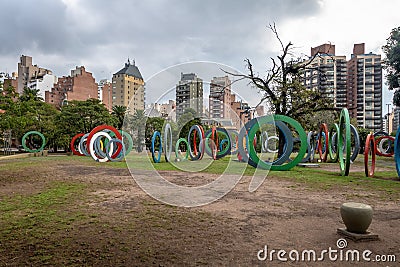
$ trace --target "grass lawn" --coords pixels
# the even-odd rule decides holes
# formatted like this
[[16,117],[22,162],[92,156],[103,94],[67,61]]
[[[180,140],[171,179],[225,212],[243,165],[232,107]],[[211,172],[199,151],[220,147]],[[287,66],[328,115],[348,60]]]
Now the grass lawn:
[[[243,179],[249,179],[255,172],[254,168],[229,157],[213,161],[205,157],[204,163],[186,161],[180,162],[151,164],[147,156],[132,153],[126,162],[97,163],[88,157],[66,156],[35,157],[0,161],[0,265],[75,265],[123,266],[130,265],[184,265],[225,264],[221,261],[226,257],[239,264],[252,265],[249,250],[243,250],[246,244],[250,250],[254,240],[247,240],[248,235],[256,236],[255,232],[248,233],[246,228],[264,232],[261,222],[267,217],[258,211],[264,201],[273,203],[272,208],[288,205],[296,205],[290,214],[309,209],[296,200],[285,200],[285,194],[292,192],[299,197],[310,196],[321,193],[358,201],[364,201],[372,196],[374,202],[392,203],[400,201],[400,183],[392,158],[378,157],[377,166],[378,170],[373,178],[365,177],[361,156],[351,167],[348,177],[340,176],[338,163],[321,163],[321,168],[296,167],[289,171],[259,171],[260,175],[268,175],[262,187],[254,193],[249,193],[245,186],[238,192],[229,193],[217,205],[227,202],[223,209],[236,206],[239,198],[248,206],[250,197],[256,207],[233,209],[241,215],[251,214],[251,220],[238,221],[236,216],[228,217],[212,210],[178,208],[166,205],[152,199],[136,186],[127,169],[127,163],[136,170],[148,170],[154,168],[160,171],[175,172],[198,164],[195,168],[203,169],[202,173],[221,174],[230,163],[227,173],[244,175]],[[284,196],[268,197],[271,182],[285,190]],[[267,216],[279,226],[282,215],[274,211]],[[236,243],[242,247],[226,249],[226,245]],[[307,220],[302,212],[298,220]],[[202,250],[207,245],[207,251]]]

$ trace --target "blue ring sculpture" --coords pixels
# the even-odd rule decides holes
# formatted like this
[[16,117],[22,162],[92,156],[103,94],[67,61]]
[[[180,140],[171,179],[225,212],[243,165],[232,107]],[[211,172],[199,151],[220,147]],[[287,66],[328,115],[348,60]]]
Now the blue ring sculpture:
[[[151,144],[151,151],[153,160],[155,163],[159,163],[161,159],[162,149],[162,140],[160,132],[156,131],[153,134]],[[155,152],[155,143],[157,136],[159,139],[159,145],[158,156],[156,159]]]

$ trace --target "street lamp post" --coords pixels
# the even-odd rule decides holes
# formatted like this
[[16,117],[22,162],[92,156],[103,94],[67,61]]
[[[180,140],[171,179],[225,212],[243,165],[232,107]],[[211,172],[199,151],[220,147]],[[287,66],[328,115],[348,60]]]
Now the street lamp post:
[[388,103],[386,104],[388,109],[387,118],[387,133],[390,134],[389,129],[389,125],[390,111],[390,105],[392,104]]

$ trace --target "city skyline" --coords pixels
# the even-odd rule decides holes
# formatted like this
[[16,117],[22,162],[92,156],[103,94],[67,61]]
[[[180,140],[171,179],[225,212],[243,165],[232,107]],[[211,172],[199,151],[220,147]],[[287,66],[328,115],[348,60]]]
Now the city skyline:
[[[381,50],[392,28],[397,27],[397,13],[400,3],[395,1],[380,2],[376,1],[253,1],[249,3],[233,3],[224,0],[217,3],[204,1],[200,2],[127,1],[111,2],[74,0],[76,1],[38,1],[26,3],[7,1],[3,4],[4,10],[14,10],[14,12],[5,12],[0,20],[5,25],[0,52],[0,71],[12,72],[17,70],[16,60],[23,54],[33,56],[36,65],[53,70],[55,75],[62,76],[77,66],[84,66],[93,73],[96,81],[106,78],[110,80],[112,76],[128,58],[137,62],[146,81],[158,72],[173,65],[193,61],[211,61],[227,65],[242,72],[246,72],[244,59],[249,57],[258,73],[264,73],[270,65],[269,57],[279,54],[279,44],[267,27],[269,23],[276,23],[281,38],[284,43],[291,41],[296,46],[295,55],[309,55],[309,49],[323,43],[331,42],[336,45],[336,54],[345,56],[349,59],[353,43],[366,43],[366,51],[384,55]],[[161,92],[147,92],[146,96],[149,103],[157,101]],[[383,90],[384,94],[383,105],[391,101],[391,93],[384,84]],[[257,97],[252,94],[247,96],[247,101],[255,106]],[[85,15],[85,21],[79,20]],[[349,27],[352,23],[357,26]]]

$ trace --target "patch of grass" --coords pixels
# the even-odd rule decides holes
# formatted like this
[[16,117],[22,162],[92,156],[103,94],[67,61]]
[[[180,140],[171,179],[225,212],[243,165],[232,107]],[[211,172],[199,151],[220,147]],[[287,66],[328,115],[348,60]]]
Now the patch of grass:
[[0,246],[0,254],[6,253],[7,247],[15,247],[27,246],[32,248],[32,252],[29,256],[29,262],[39,264],[47,264],[53,257],[51,250],[58,246],[56,244],[42,243],[43,241],[52,239],[52,235],[71,228],[73,223],[87,217],[81,212],[70,211],[71,206],[76,206],[76,200],[80,198],[85,187],[83,184],[69,183],[52,183],[50,187],[40,193],[29,196],[16,196],[3,199],[0,203],[0,244],[6,244],[6,246]]

